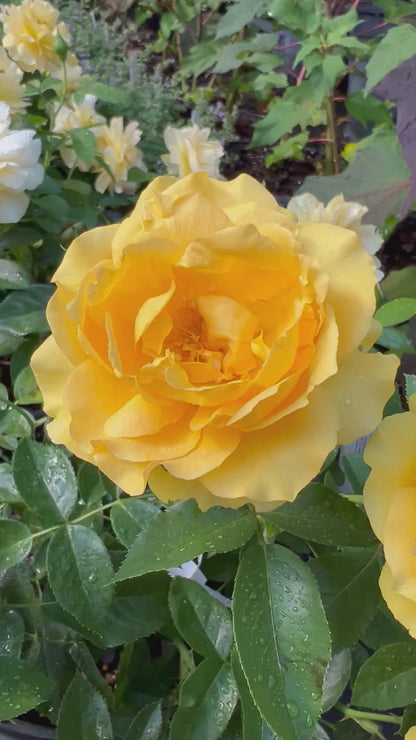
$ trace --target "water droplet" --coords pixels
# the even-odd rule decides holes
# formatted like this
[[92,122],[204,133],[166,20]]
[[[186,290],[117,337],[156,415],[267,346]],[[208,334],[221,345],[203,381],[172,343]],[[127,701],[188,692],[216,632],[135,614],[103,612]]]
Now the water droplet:
[[262,674],[258,674],[257,676],[257,680],[260,684],[263,680],[263,676]]
[[291,718],[295,718],[298,714],[299,710],[297,703],[291,700],[290,699],[287,703],[287,707],[289,714]]
[[306,727],[311,727],[313,723],[311,716],[308,714],[306,714],[305,719],[305,723]]
[[350,398],[346,398],[344,402],[346,406],[347,405],[351,405],[351,400]]
[[310,695],[310,697],[312,701],[315,701],[319,698],[319,694],[318,696],[317,692],[312,691]]
[[275,685],[275,678],[272,676],[270,676],[268,680],[268,688],[272,689]]

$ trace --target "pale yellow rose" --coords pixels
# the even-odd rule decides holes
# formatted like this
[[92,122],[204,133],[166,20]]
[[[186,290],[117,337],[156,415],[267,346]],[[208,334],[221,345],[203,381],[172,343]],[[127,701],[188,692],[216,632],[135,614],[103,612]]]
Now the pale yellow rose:
[[11,114],[22,113],[25,111],[27,104],[23,98],[25,91],[25,87],[22,83],[23,73],[16,63],[9,58],[4,48],[0,47],[0,100],[9,106]]
[[372,469],[364,490],[364,504],[374,532],[383,544],[386,562],[383,568],[380,579],[380,587],[385,600],[396,619],[406,627],[412,636],[416,637],[416,456],[416,394],[409,401],[409,412],[391,416],[384,419],[378,431],[368,442],[364,456],[367,463]]
[[66,24],[59,21],[59,13],[47,0],[22,0],[20,5],[3,5],[1,9],[0,18],[3,24],[4,34],[2,44],[14,61],[18,63],[21,69],[27,72],[55,73],[57,69],[61,66],[61,62],[55,50],[55,45],[60,35],[66,43],[70,43],[70,35]]
[[405,740],[416,740],[416,726],[412,726],[408,731],[405,736]]
[[155,179],[142,194],[132,215],[122,223],[92,230],[73,241],[53,279],[58,287],[46,310],[53,335],[35,352],[32,365],[44,398],[45,412],[53,418],[48,428],[52,440],[97,466],[129,494],[142,494],[148,481],[161,500],[196,498],[202,509],[217,504],[235,508],[251,500],[260,511],[292,499],[317,474],[330,449],[372,431],[381,419],[383,406],[392,393],[398,359],[376,353],[364,354],[359,348],[372,324],[375,279],[372,261],[353,232],[328,224],[293,224],[293,219],[258,182],[244,174],[230,183],[211,179],[204,172],[177,179],[167,176]]
[[161,157],[169,174],[182,177],[194,172],[205,171],[212,177],[219,178],[219,161],[224,153],[223,147],[219,141],[209,140],[210,128],[200,128],[196,123],[192,127],[177,129],[171,126],[166,127],[164,131],[164,140],[169,153]]
[[142,134],[136,121],[129,122],[124,129],[122,117],[111,118],[110,124],[100,127],[97,133],[97,152],[102,158],[106,166],[105,168],[97,164],[94,169],[98,174],[95,184],[96,190],[101,193],[108,189],[112,193],[134,193],[137,187],[134,182],[128,182],[128,173],[131,168],[135,167],[145,171],[147,169],[143,161],[142,154],[136,145],[140,140]]
[[[67,104],[60,106],[56,116],[53,130],[58,133],[65,133],[77,128],[89,128],[94,135],[98,137],[102,125],[106,123],[106,119],[95,111],[96,97],[92,95],[86,95],[78,104],[73,96]],[[60,150],[61,157],[68,168],[76,167],[80,170],[86,172],[91,168],[78,158],[73,148],[69,146]]]
[[385,276],[380,268],[382,263],[375,255],[382,245],[382,238],[374,225],[362,224],[362,219],[368,213],[368,208],[355,201],[345,201],[344,196],[340,194],[333,197],[326,206],[310,193],[305,193],[290,199],[287,208],[294,213],[299,222],[313,222],[332,223],[354,231],[358,236],[367,252],[372,256],[376,267],[376,276],[379,281]]

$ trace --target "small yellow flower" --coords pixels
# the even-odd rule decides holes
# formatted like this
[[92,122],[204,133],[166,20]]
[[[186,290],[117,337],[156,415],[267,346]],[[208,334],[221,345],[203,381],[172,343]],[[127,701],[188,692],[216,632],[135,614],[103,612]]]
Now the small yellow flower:
[[[69,103],[62,106],[58,112],[55,120],[54,131],[58,133],[64,133],[79,128],[90,128],[94,135],[98,136],[101,129],[101,125],[106,123],[106,119],[95,111],[96,96],[86,95],[78,105],[73,97],[70,99]],[[84,172],[90,169],[82,160],[78,159],[74,150],[72,147],[67,147],[61,150],[61,156],[64,162],[69,168],[76,167]]]
[[106,167],[97,165],[95,170],[98,174],[95,185],[96,190],[101,193],[108,189],[111,193],[116,192],[134,193],[136,187],[135,183],[127,182],[128,172],[133,166],[146,171],[142,154],[136,146],[141,137],[141,132],[136,121],[132,121],[124,129],[122,117],[116,117],[111,119],[110,123],[99,128],[97,135],[97,149]]
[[4,35],[2,44],[12,59],[18,63],[22,70],[29,72],[55,73],[57,69],[61,66],[61,62],[55,50],[55,44],[60,35],[65,42],[70,43],[70,35],[66,23],[58,22],[59,13],[47,0],[23,0],[20,5],[2,6],[0,18],[3,24]]
[[379,281],[384,277],[383,272],[379,269],[381,265],[380,260],[374,256],[381,246],[382,238],[374,225],[362,225],[362,220],[368,211],[367,207],[353,201],[345,201],[344,196],[340,194],[332,198],[326,206],[310,193],[305,193],[291,198],[287,207],[297,218],[298,222],[312,222],[331,223],[348,229],[355,232],[360,239],[363,246],[373,259],[376,269],[376,276]]
[[9,106],[11,114],[24,112],[26,108],[26,103],[22,98],[25,91],[25,86],[21,83],[23,75],[23,73],[16,63],[9,58],[4,48],[0,48],[0,100]]
[[167,168],[169,174],[182,177],[194,172],[205,171],[212,177],[219,178],[219,161],[225,152],[219,141],[209,141],[210,131],[209,127],[202,129],[195,123],[193,126],[180,129],[176,129],[170,126],[166,127],[164,133],[164,138],[169,154],[162,155],[162,159]]

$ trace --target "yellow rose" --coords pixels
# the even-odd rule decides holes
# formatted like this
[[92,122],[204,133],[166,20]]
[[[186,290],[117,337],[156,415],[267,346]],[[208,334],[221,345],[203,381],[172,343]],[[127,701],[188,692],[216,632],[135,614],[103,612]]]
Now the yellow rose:
[[380,581],[381,592],[389,608],[397,620],[407,628],[412,636],[416,637],[416,459],[415,451],[416,441],[416,394],[409,401],[410,412],[391,416],[384,419],[378,431],[369,441],[364,456],[367,463],[372,469],[364,490],[364,504],[375,534],[383,544],[386,562],[382,570]]
[[2,5],[0,19],[2,21],[4,34],[2,44],[14,61],[26,72],[32,72],[36,71],[54,73],[61,67],[61,62],[55,49],[57,40],[61,37],[67,44],[71,41],[69,31],[65,23],[59,21],[59,13],[47,0],[24,0],[18,5]]
[[405,740],[416,740],[416,726],[412,726],[408,731],[405,736]]
[[142,194],[132,215],[120,224],[94,229],[75,240],[53,278],[58,287],[46,310],[52,334],[34,355],[33,368],[44,397],[45,411],[54,419],[48,427],[52,441],[64,444],[78,456],[93,463],[129,494],[142,494],[148,478],[153,491],[163,500],[195,498],[202,508],[220,504],[234,508],[252,500],[260,511],[292,499],[315,476],[332,448],[373,430],[391,393],[398,359],[358,350],[372,326],[375,280],[373,263],[353,232],[330,224],[295,224],[291,217],[257,181],[243,174],[232,182],[218,182],[202,171],[180,179],[159,176]]

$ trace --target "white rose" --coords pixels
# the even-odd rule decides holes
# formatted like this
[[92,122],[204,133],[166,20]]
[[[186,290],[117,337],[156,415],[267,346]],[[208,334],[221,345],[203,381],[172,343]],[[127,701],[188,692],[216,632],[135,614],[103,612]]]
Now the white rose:
[[36,132],[32,130],[9,130],[10,116],[10,108],[1,101],[0,106],[0,223],[16,223],[22,218],[29,204],[29,199],[23,191],[34,189],[43,181],[44,169],[38,162],[41,151],[41,144],[39,140],[33,138]]

